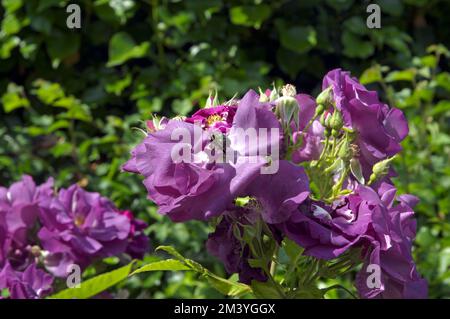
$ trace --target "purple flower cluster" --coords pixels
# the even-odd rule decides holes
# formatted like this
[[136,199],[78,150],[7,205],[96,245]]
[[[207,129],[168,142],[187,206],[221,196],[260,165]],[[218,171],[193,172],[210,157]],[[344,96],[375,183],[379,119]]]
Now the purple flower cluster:
[[[287,237],[293,240],[305,249],[305,254],[327,260],[335,258],[351,248],[362,248],[364,264],[357,276],[356,285],[361,296],[367,298],[381,297],[386,298],[420,298],[426,296],[427,284],[425,280],[420,278],[411,255],[412,242],[415,236],[416,224],[413,215],[413,208],[418,199],[410,195],[396,196],[396,190],[390,183],[382,182],[375,190],[365,186],[359,185],[354,194],[342,198],[331,205],[327,205],[311,200],[306,201],[300,205],[298,212],[292,216],[290,220],[280,225]],[[368,269],[369,264],[378,266],[382,274],[381,285],[375,289],[369,289],[367,283],[368,277],[371,273]]]
[[[425,298],[427,294],[427,282],[418,275],[411,253],[415,232],[414,208],[416,197],[409,195],[396,195],[396,190],[389,178],[394,173],[392,169],[388,172],[380,165],[401,151],[400,142],[408,135],[408,125],[402,112],[381,102],[376,92],[369,91],[347,72],[337,69],[328,73],[323,80],[324,97],[315,99],[305,94],[297,94],[290,86],[283,97],[271,98],[275,91],[259,95],[251,90],[240,100],[201,109],[190,118],[169,120],[159,129],[150,131],[145,139],[131,151],[131,159],[122,167],[126,171],[143,175],[149,198],[159,206],[159,212],[176,221],[220,219],[206,244],[208,251],[223,262],[228,273],[239,273],[241,283],[249,283],[253,280],[266,281],[268,274],[254,264],[254,253],[243,238],[244,229],[255,224],[258,219],[264,222],[277,243],[285,236],[305,249],[306,255],[326,260],[337,258],[350,249],[359,249],[364,264],[357,276],[356,283],[360,296],[366,298]],[[206,151],[218,142],[223,146],[223,152],[235,154],[234,158],[219,162],[205,155]],[[173,152],[181,143],[190,144],[188,160],[174,161]],[[368,266],[380,268],[381,273],[380,284],[374,288],[367,284],[369,277]],[[317,186],[330,170],[334,173],[332,183],[324,190]],[[253,141],[239,138],[249,128],[257,132]],[[192,139],[182,141],[176,137],[179,129],[189,132]],[[213,139],[209,133],[199,139],[195,139],[195,130],[200,128],[201,132],[216,132]],[[263,175],[260,170],[276,163],[277,171]],[[270,129],[280,130],[279,135],[271,131],[271,138],[259,139]],[[242,198],[249,198],[251,204],[240,206],[235,203]],[[359,167],[363,178],[355,178],[354,167]],[[323,197],[314,194],[313,183]]]
[[[35,263],[31,264],[22,272],[13,269],[8,261],[0,272],[0,291],[8,288],[9,297],[13,299],[37,299],[47,296],[52,290],[52,286],[54,279],[51,275],[38,268]],[[1,295],[0,299],[2,299]]]
[[54,277],[66,277],[68,266],[74,264],[83,269],[97,259],[127,253],[133,258],[141,258],[149,250],[149,242],[143,231],[146,227],[145,223],[134,218],[130,211],[121,212],[107,199],[96,193],[90,193],[75,185],[55,193],[52,178],[38,187],[30,176],[23,176],[22,180],[13,184],[8,188],[0,186],[0,290],[7,288],[11,298],[39,298],[49,294]]
[[[185,221],[193,219],[203,220],[219,215],[226,210],[236,197],[244,195],[250,184],[258,178],[261,167],[267,164],[267,159],[262,157],[249,160],[248,145],[237,136],[239,132],[249,127],[257,129],[262,128],[268,129],[280,127],[279,121],[271,110],[272,105],[259,102],[259,97],[254,91],[250,91],[240,102],[235,115],[230,117],[232,108],[226,107],[219,107],[215,108],[216,113],[199,112],[187,121],[171,120],[165,125],[164,129],[148,134],[144,141],[133,149],[131,159],[122,167],[126,171],[140,174],[145,177],[144,184],[147,189],[149,198],[159,206],[159,213],[167,215],[174,221]],[[195,139],[196,119],[200,119],[201,126],[206,130],[215,129],[214,118],[221,123],[216,130],[220,132],[225,131],[224,138],[229,145],[227,152],[236,153],[232,162],[218,163],[202,160],[203,150],[215,142],[207,139],[207,135],[203,135],[199,140]],[[172,152],[175,147],[180,144],[179,140],[172,137],[180,130],[187,132],[191,138],[189,145],[200,145],[192,148],[192,161],[173,162]],[[274,143],[279,143],[281,136],[268,137]],[[227,121],[222,120],[226,109]],[[261,145],[265,148],[270,150],[270,145]],[[303,171],[299,166],[296,170]],[[233,118],[232,123],[227,119]],[[204,122],[209,123],[205,127]]]
[[399,144],[408,134],[408,125],[403,112],[395,108],[391,108],[386,104],[379,101],[378,94],[374,91],[369,91],[347,72],[338,69],[330,71],[324,78],[322,86],[323,90],[331,86],[336,107],[342,114],[345,126],[353,129],[357,131],[358,135],[355,143],[358,147],[359,151],[359,160],[363,169],[364,178],[368,179],[372,171],[373,165],[378,162],[394,155],[401,151],[401,145]]

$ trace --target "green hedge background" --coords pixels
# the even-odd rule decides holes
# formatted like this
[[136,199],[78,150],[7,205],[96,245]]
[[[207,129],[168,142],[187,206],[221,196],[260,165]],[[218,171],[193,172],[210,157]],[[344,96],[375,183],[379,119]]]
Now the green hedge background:
[[[1,24],[0,41],[0,184],[7,185],[28,173],[40,182],[53,175],[60,187],[75,182],[111,198],[123,209],[129,208],[151,224],[147,231],[154,245],[169,244],[218,273],[224,274],[222,266],[204,252],[204,241],[210,229],[203,223],[174,224],[158,215],[154,206],[148,200],[138,177],[120,172],[120,165],[128,158],[129,150],[142,137],[137,129],[151,113],[185,115],[204,103],[210,91],[217,89],[222,100],[244,92],[250,88],[269,87],[274,83],[294,83],[301,92],[315,94],[320,89],[321,79],[328,70],[339,67],[349,70],[370,88],[379,90],[383,99],[406,112],[412,133],[403,144],[405,150],[395,164],[400,176],[394,181],[402,192],[410,192],[422,198],[418,209],[419,227],[415,250],[419,271],[430,281],[430,298],[450,297],[450,165],[450,86],[449,63],[450,25],[446,13],[450,12],[450,2],[445,0],[387,0],[369,1],[347,0],[273,0],[91,0],[70,1],[58,0],[2,0],[0,7]],[[191,273],[156,273],[149,276],[135,277],[116,289],[120,296],[161,298],[168,297],[221,297]],[[82,29],[69,30],[66,25],[66,7],[70,2],[80,4]],[[381,6],[381,29],[368,29],[366,8],[372,2]],[[86,278],[103,269],[118,267],[119,260],[104,260],[102,267],[92,267],[85,272]],[[352,288],[347,277],[341,283]],[[161,257],[151,255],[146,260],[154,260]]]

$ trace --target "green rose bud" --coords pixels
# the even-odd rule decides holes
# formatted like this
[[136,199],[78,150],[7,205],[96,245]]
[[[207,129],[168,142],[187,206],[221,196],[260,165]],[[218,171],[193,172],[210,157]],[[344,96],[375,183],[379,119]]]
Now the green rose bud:
[[331,125],[331,117],[330,113],[323,113],[320,118],[320,124],[326,128],[331,128],[330,123]]
[[347,140],[340,146],[338,153],[338,157],[346,161],[350,160],[353,156],[353,153]]
[[331,135],[334,137],[338,137],[339,135],[339,131],[338,130],[332,129],[331,131]]
[[369,184],[371,184],[377,180],[378,179],[384,176],[388,173],[389,165],[390,167],[390,162],[394,160],[396,156],[394,156],[378,162],[373,166],[372,172],[373,171],[371,175],[369,180]]
[[338,110],[335,110],[332,115],[330,121],[330,127],[338,131],[342,128],[343,124],[343,121],[342,116]]
[[333,97],[333,93],[332,88],[330,85],[329,87],[321,92],[316,99],[316,103],[319,105],[321,105],[321,104],[327,107],[335,105],[334,104]]
[[277,100],[276,105],[276,113],[280,118],[283,125],[286,129],[289,128],[291,121],[294,121],[298,128],[299,124],[299,105],[297,101],[294,97],[290,96],[282,96]]
[[326,108],[323,104],[319,104],[319,106],[318,104],[315,111],[314,118],[315,118],[323,114],[323,113],[326,109]]

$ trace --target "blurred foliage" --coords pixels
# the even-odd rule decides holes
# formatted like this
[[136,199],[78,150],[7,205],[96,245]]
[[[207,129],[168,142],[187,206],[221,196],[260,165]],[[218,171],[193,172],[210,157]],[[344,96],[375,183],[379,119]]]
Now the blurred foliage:
[[[223,274],[223,267],[205,254],[204,243],[209,229],[204,223],[174,224],[156,213],[156,209],[147,199],[139,177],[120,172],[120,166],[128,157],[130,147],[141,139],[141,133],[135,129],[155,111],[165,115],[187,114],[204,102],[210,90],[218,89],[222,97],[231,97],[250,88],[267,87],[274,81],[294,83],[302,92],[318,93],[322,76],[331,68],[340,67],[362,75],[362,82],[383,90],[386,101],[404,110],[411,124],[411,135],[404,143],[405,150],[397,165],[400,177],[395,180],[401,190],[418,195],[422,200],[417,212],[420,218],[416,253],[420,271],[431,281],[431,297],[449,296],[450,258],[449,213],[449,92],[448,53],[443,47],[425,48],[434,43],[450,44],[450,38],[446,12],[450,12],[450,3],[445,0],[389,0],[367,1],[341,0],[229,0],[80,0],[82,29],[69,30],[66,25],[68,0],[2,0],[0,7],[1,22],[0,29],[0,184],[9,184],[25,173],[33,175],[40,182],[53,175],[60,187],[74,182],[112,198],[120,208],[129,208],[151,224],[147,231],[155,246],[159,244],[173,245],[185,255],[198,261],[216,273]],[[119,294],[135,297],[220,297],[191,273],[155,273],[134,277],[119,287]],[[365,24],[368,3],[379,3],[382,11],[381,29],[368,29]],[[158,256],[147,256],[147,262],[158,260]]]

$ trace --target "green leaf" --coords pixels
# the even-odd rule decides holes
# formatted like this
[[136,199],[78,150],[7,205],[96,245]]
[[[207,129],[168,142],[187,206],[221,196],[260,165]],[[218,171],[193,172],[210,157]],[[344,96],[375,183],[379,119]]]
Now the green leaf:
[[16,36],[11,36],[13,37],[8,37],[7,39],[0,41],[1,46],[0,49],[0,58],[5,59],[6,59],[10,58],[12,50],[18,45],[20,44],[20,38]]
[[436,55],[440,55],[445,57],[450,58],[450,52],[445,45],[441,44],[436,44],[428,47],[427,50],[428,53],[432,53]]
[[5,11],[9,13],[10,14],[16,11],[21,8],[23,4],[23,0],[2,0],[2,6],[4,7]]
[[280,37],[280,41],[283,47],[298,53],[305,53],[315,47],[317,43],[317,37],[316,32],[314,28],[310,26],[300,26],[288,27],[280,26],[279,29]]
[[64,33],[56,33],[47,39],[46,43],[48,52],[52,60],[52,64],[54,68],[58,67],[61,61],[75,54],[79,50],[80,44],[80,37],[77,33],[66,32]]
[[25,96],[23,87],[11,82],[8,85],[6,93],[2,96],[1,101],[3,105],[3,108],[6,113],[9,113],[17,109],[22,108],[28,108],[30,105],[29,100]]
[[300,256],[301,256],[304,250],[304,249],[297,244],[293,241],[286,238],[283,241],[283,248],[287,255],[291,261],[291,262],[295,262],[298,258]]
[[411,82],[415,79],[416,73],[416,69],[410,68],[412,69],[408,69],[400,71],[393,71],[387,74],[386,78],[386,82],[407,81]]
[[367,69],[366,69],[360,77],[360,81],[363,85],[367,85],[368,84],[382,81],[383,77],[382,76],[381,69],[380,65],[375,65],[371,67]]
[[20,51],[22,55],[25,59],[30,59],[35,57],[36,51],[38,47],[38,44],[33,42],[28,42],[25,40],[24,40],[20,42]]
[[425,6],[428,2],[429,4],[429,0],[404,0],[405,3],[420,7]]
[[[120,18],[121,22],[121,23],[125,23],[128,17],[132,15],[132,11],[135,6],[135,2],[133,0],[123,1],[113,1],[108,0],[102,2],[108,2],[109,6],[113,9],[115,14]],[[103,1],[99,0],[101,1],[96,1],[100,3]]]
[[[437,65],[438,61],[435,55],[426,55],[428,56],[424,56],[418,59],[420,63],[416,63],[420,66],[423,66],[427,68],[435,68]],[[417,59],[413,59],[413,64],[416,60]]]
[[51,153],[55,158],[59,158],[61,157],[70,155],[73,149],[73,147],[70,143],[60,142],[50,149]]
[[86,299],[97,295],[98,294],[115,285],[121,281],[127,278],[131,270],[134,263],[132,262],[125,266],[107,273],[102,274],[88,280],[82,283],[79,288],[69,288],[62,291],[49,297],[49,298],[54,299]]
[[407,43],[412,42],[412,38],[407,34],[403,32],[397,28],[393,26],[387,26],[389,27],[384,27],[380,29],[381,33],[380,34],[383,41],[390,47],[397,51],[402,53],[407,56],[411,56],[411,53]]
[[88,122],[92,121],[92,117],[90,113],[89,107],[85,104],[74,104],[68,111],[61,114],[60,117],[64,119],[70,119],[83,121]]
[[124,32],[119,32],[114,35],[111,39],[109,45],[109,60],[106,66],[111,67],[120,65],[129,60],[135,58],[141,58],[145,56],[150,46],[150,42],[144,42],[137,46],[133,39],[128,33]]
[[338,11],[344,11],[349,9],[352,5],[354,1],[355,0],[326,0],[326,3],[333,8]]
[[402,0],[378,0],[377,2],[381,9],[383,11],[393,16],[401,16],[401,15],[403,11],[403,5],[401,1]]
[[240,6],[231,8],[230,13],[231,22],[236,25],[252,26],[253,28],[259,29],[261,25],[270,15],[271,11],[269,6],[264,4],[253,6]]
[[178,271],[191,270],[191,268],[187,266],[182,262],[178,260],[174,259],[166,259],[168,260],[159,261],[148,264],[143,266],[132,273],[131,272],[130,276],[140,273],[144,272],[157,271]]
[[281,297],[280,294],[275,287],[268,282],[261,282],[254,280],[251,283],[251,287],[254,294],[256,298],[267,299],[278,299]]
[[52,103],[52,106],[57,107],[59,107],[67,109],[71,109],[72,107],[76,107],[80,102],[79,100],[72,96],[66,96],[68,97],[63,97],[57,100]]
[[191,111],[193,107],[191,102],[189,99],[185,99],[179,100],[181,99],[177,99],[173,101],[172,108],[175,114],[180,115],[186,115]]
[[153,98],[147,97],[142,97],[144,98],[139,98],[136,103],[139,110],[141,114],[147,114],[160,112],[162,110],[163,104],[162,99],[158,97]]
[[115,94],[116,96],[120,96],[125,89],[132,83],[132,78],[131,74],[127,73],[125,77],[116,79],[116,81],[109,83],[106,84],[105,88],[106,92]]
[[20,20],[13,14],[7,14],[2,21],[2,27],[1,25],[2,32],[6,35],[12,35],[17,33],[21,30],[22,26],[22,24]]
[[304,286],[298,289],[294,292],[293,297],[295,299],[323,299],[324,293],[327,291],[322,291],[319,289],[314,285],[307,285],[309,286]]
[[37,80],[33,82],[33,86],[36,88],[33,92],[42,102],[48,105],[50,105],[55,101],[65,96],[65,94],[63,90],[60,85],[61,84],[56,83],[52,83],[47,81],[41,80]]
[[343,24],[344,28],[348,29],[349,31],[359,35],[364,35],[370,32],[370,29],[368,29],[366,23],[362,18],[358,16],[354,16],[346,20]]
[[248,264],[253,268],[260,268],[264,267],[264,264],[265,262],[259,259],[256,259],[251,258],[247,259]]
[[442,72],[436,76],[436,84],[441,87],[450,92],[450,73],[446,72]]
[[47,130],[47,134],[64,128],[64,129],[69,127],[70,123],[68,121],[64,120],[59,120],[48,126]]
[[179,253],[176,249],[170,246],[160,246],[156,248],[155,251],[162,250],[173,256],[179,260],[183,262],[187,259]]
[[282,47],[277,50],[277,56],[276,54],[277,61],[282,71],[289,75],[293,79],[296,77],[300,70],[305,69],[308,63],[308,59],[304,56],[292,51]]
[[431,115],[435,116],[436,115],[440,115],[438,114],[450,112],[450,101],[448,100],[443,100],[441,101],[440,101],[435,105],[431,111]]
[[208,274],[206,277],[207,281],[217,290],[223,294],[229,296],[235,297],[236,296],[240,296],[247,293],[250,293],[251,291],[250,287],[244,284],[239,283],[228,280],[214,275]]
[[[157,265],[153,267],[165,267],[163,266],[183,267],[182,269],[174,269],[177,270],[190,270],[194,271],[198,273],[208,281],[215,289],[224,294],[228,296],[238,296],[247,293],[251,292],[250,287],[244,284],[225,279],[218,276],[214,274],[195,261],[188,259],[184,257],[174,248],[170,246],[160,246],[155,249],[158,250],[162,250],[168,253],[176,258],[178,260],[170,259],[168,266],[161,262],[156,262]],[[156,270],[167,270],[165,269],[153,269]],[[151,263],[148,267],[152,268]],[[185,269],[186,266],[189,269]]]
[[120,261],[119,257],[114,256],[112,257],[108,257],[103,259],[102,262],[108,265],[117,265],[121,262]]
[[344,54],[349,57],[354,58],[366,58],[372,55],[375,49],[373,44],[368,40],[366,40],[352,32],[346,30],[343,32],[341,40],[344,47]]
[[68,1],[69,0],[40,0],[37,8],[37,12],[41,12],[51,7],[59,6],[61,7],[66,5]]

